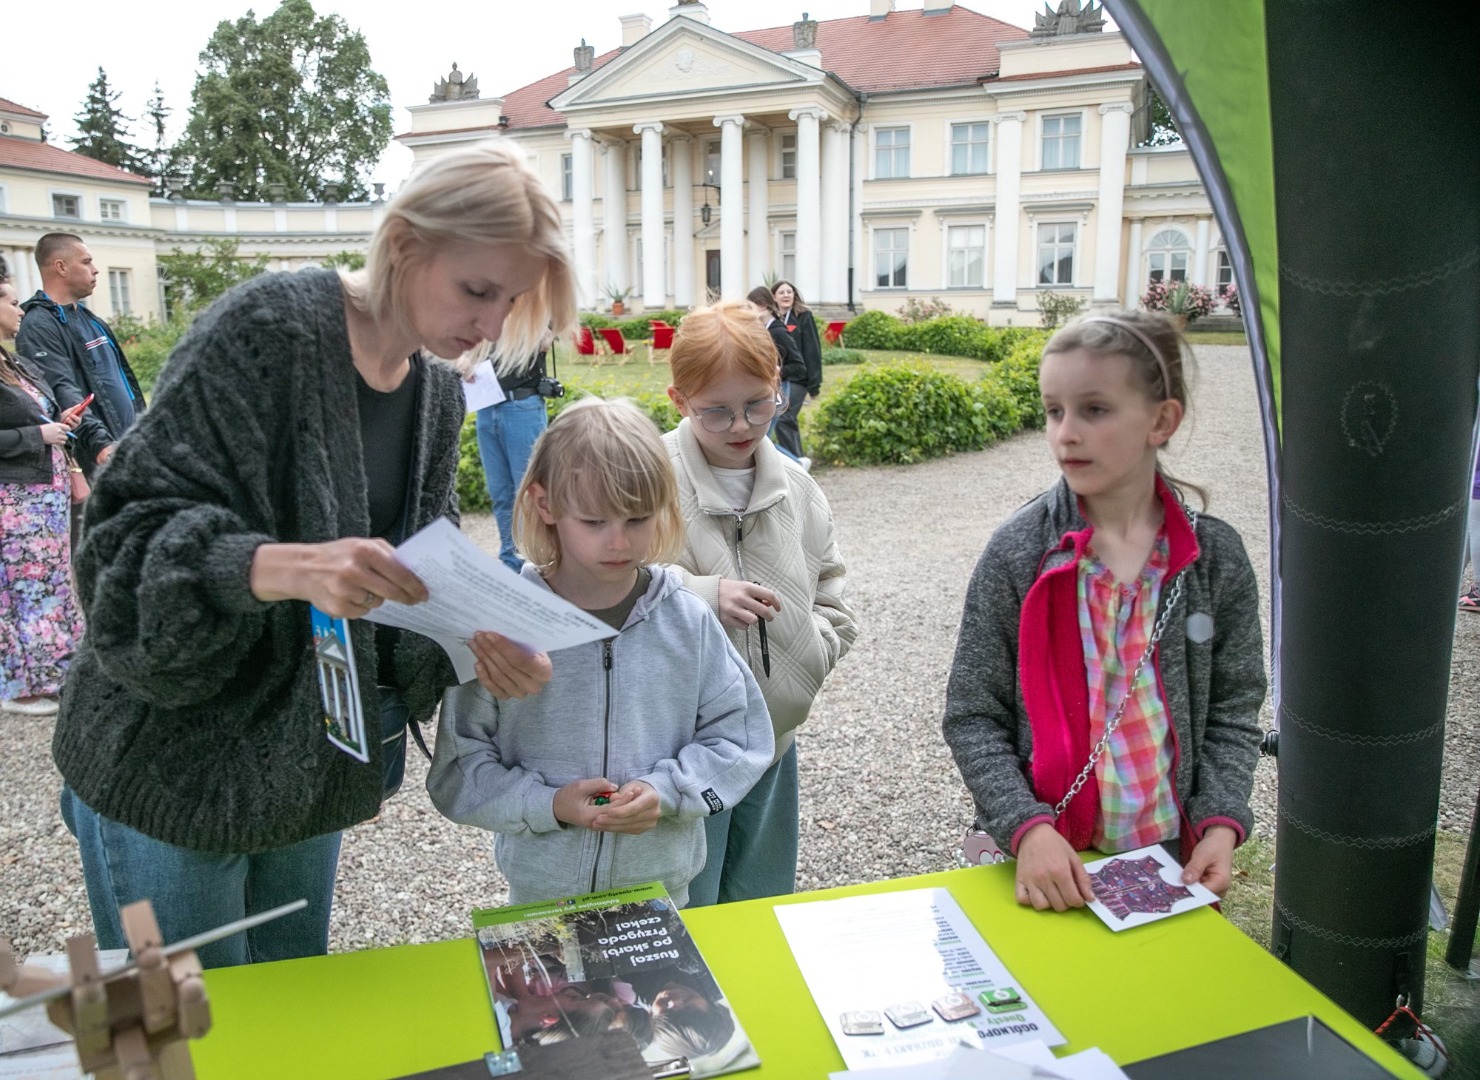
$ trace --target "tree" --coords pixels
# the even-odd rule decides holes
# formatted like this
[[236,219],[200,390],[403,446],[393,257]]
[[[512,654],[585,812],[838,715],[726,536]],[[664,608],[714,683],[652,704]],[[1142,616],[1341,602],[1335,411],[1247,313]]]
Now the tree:
[[156,81],[152,97],[146,103],[145,116],[154,135],[154,148],[144,152],[148,174],[156,180],[156,192],[162,194],[164,190],[163,177],[173,170],[176,155],[167,143],[166,134],[166,121],[173,110],[165,105],[160,84]]
[[71,140],[73,148],[77,153],[129,171],[142,173],[145,168],[140,150],[129,142],[128,117],[115,105],[122,92],[110,89],[104,69],[100,65],[95,82],[90,84],[81,110],[74,118],[80,134]]
[[172,318],[189,314],[206,305],[236,284],[266,271],[270,259],[264,255],[249,259],[239,255],[237,243],[227,238],[208,241],[199,252],[187,252],[177,247],[170,254],[159,256],[157,261],[163,276],[166,308]]
[[1180,143],[1182,139],[1170,110],[1165,101],[1157,91],[1154,85],[1148,83],[1147,108],[1149,112],[1149,136],[1143,145],[1158,146]]
[[251,11],[235,22],[221,21],[201,54],[187,130],[178,149],[188,166],[189,194],[214,198],[219,181],[231,181],[238,199],[265,199],[269,183],[284,183],[289,200],[322,197],[326,184],[338,184],[345,198],[365,198],[368,174],[391,138],[391,118],[387,80],[372,69],[364,37],[337,15],[317,16],[309,0],[284,0],[279,8],[259,22]]

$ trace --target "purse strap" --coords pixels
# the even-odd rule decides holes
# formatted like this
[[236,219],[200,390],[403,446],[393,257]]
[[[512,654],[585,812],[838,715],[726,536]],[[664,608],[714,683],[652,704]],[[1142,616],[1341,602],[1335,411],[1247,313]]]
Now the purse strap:
[[[1108,748],[1111,739],[1121,723],[1142,671],[1153,655],[1162,636],[1184,594],[1184,580],[1188,567],[1184,567],[1173,581],[1167,600],[1154,624],[1152,635],[1132,670],[1125,692],[1110,719],[1106,722],[1100,739],[1091,751],[1087,762],[1065,795],[1053,809],[1053,816],[1056,821],[1083,787]],[[1190,526],[1195,536],[1198,519],[1197,512],[1187,509]]]

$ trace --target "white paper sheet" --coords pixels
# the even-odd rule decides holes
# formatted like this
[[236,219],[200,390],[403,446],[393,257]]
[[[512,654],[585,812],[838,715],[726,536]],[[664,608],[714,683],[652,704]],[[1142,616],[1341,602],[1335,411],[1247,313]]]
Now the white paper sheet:
[[497,404],[505,400],[505,395],[500,385],[491,360],[485,360],[474,366],[472,379],[462,381],[467,411],[474,412],[486,407]]
[[1085,864],[1097,899],[1089,905],[1090,909],[1113,930],[1119,931],[1157,921],[1216,902],[1217,896],[1200,884],[1182,885],[1182,867],[1161,845],[1153,845]]
[[436,640],[450,656],[462,683],[475,679],[473,655],[467,643],[477,630],[494,631],[533,651],[546,652],[615,636],[614,629],[539,585],[526,581],[481,549],[444,517],[419,531],[396,549],[396,558],[415,573],[429,589],[429,601],[411,606],[387,602],[367,615],[371,621],[410,630]]
[[[940,1060],[959,1047],[990,1048],[1034,1040],[1061,1046],[1063,1037],[973,927],[947,889],[920,889],[883,894],[778,906],[775,911],[808,987],[849,1069],[867,1069]],[[844,1012],[884,1012],[883,1034],[846,1035],[840,1018]],[[979,1011],[949,1022],[933,1005],[954,990],[966,995]],[[928,1018],[916,1026],[901,1027],[886,1017],[891,1009],[899,1017],[911,1002],[920,1005]]]

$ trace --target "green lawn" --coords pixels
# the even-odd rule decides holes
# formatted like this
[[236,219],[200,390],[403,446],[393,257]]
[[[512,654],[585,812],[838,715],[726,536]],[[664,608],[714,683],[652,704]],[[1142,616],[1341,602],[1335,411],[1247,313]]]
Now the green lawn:
[[1194,348],[1199,345],[1230,345],[1243,346],[1248,343],[1244,333],[1237,331],[1199,331],[1195,329],[1189,329],[1185,335],[1188,341]]

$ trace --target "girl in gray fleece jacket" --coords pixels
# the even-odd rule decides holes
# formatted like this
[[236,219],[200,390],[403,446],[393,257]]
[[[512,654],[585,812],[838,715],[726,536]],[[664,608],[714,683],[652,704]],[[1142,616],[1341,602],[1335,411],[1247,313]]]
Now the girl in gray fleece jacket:
[[496,831],[495,858],[510,884],[510,903],[525,903],[661,880],[679,907],[687,903],[688,885],[706,863],[704,819],[740,802],[770,764],[775,743],[770,718],[756,681],[704,601],[684,587],[677,573],[655,564],[671,560],[684,541],[675,479],[655,425],[628,402],[587,398],[564,409],[536,445],[515,506],[516,543],[529,560],[522,573],[619,630],[614,638],[551,653],[552,683],[534,697],[500,701],[475,681],[453,689],[444,696],[434,760],[427,783],[433,802],[449,819]]
[[977,822],[1017,857],[1017,899],[1038,909],[1078,907],[1094,898],[1077,852],[1093,847],[1110,854],[1179,839],[1187,882],[1199,881],[1220,895],[1230,883],[1232,852],[1253,825],[1249,799],[1260,737],[1257,716],[1266,689],[1255,576],[1237,534],[1221,520],[1190,513],[1158,468],[1158,453],[1181,423],[1187,399],[1178,332],[1165,320],[1146,313],[1129,312],[1078,319],[1048,341],[1040,371],[1048,440],[1065,478],[1059,485],[1028,503],[993,535],[970,583],[947,694],[943,733],[977,806]]

